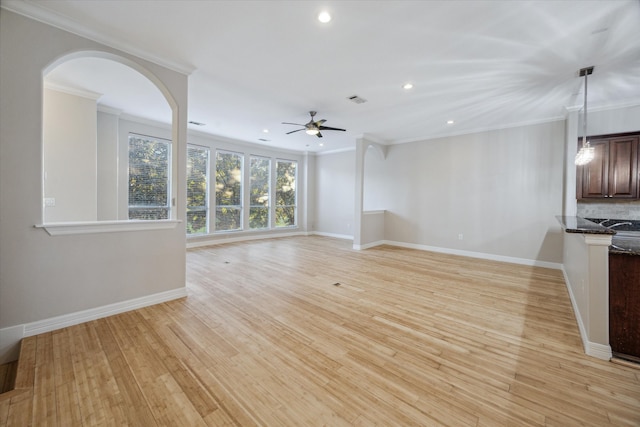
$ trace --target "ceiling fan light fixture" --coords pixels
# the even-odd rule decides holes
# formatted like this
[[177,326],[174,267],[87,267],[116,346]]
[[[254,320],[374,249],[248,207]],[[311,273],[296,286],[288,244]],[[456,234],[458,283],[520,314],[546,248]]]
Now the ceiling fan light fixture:
[[311,129],[306,129],[305,133],[306,132],[309,135],[317,135],[319,132],[319,130],[314,128],[309,128]]

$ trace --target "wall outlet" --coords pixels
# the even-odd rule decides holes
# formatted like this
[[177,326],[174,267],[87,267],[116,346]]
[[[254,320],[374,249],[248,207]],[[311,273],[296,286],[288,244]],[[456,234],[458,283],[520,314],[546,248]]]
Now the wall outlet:
[[458,240],[463,240],[463,238],[464,238],[462,233],[461,233],[459,234],[458,235]]
[[44,198],[44,203],[45,207],[54,207],[56,206],[56,202],[55,198]]

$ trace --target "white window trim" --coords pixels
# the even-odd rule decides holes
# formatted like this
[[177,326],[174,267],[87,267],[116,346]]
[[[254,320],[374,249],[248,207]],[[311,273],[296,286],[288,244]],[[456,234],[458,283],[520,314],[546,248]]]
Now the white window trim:
[[[212,163],[214,173],[213,178],[213,184],[214,191],[212,197],[213,202],[212,203],[214,207],[210,218],[213,222],[213,233],[209,232],[211,234],[237,233],[246,231],[245,229],[244,216],[245,212],[244,199],[246,196],[245,185],[246,179],[245,174],[247,169],[245,164],[247,156],[244,152],[222,149],[215,149],[215,162]],[[242,170],[241,173],[242,180],[240,184],[240,205],[218,205],[217,202],[216,188],[217,182],[217,157],[218,153],[238,155],[241,159]],[[238,209],[240,212],[240,227],[236,229],[226,230],[218,230],[216,226],[217,212],[218,208],[229,208]]]
[[[267,231],[273,229],[272,222],[272,218],[274,214],[272,207],[273,203],[272,202],[275,197],[275,193],[272,192],[272,184],[273,164],[275,163],[271,157],[259,155],[250,154],[248,160],[248,185],[247,198],[246,202],[248,206],[247,214],[247,218],[246,218],[248,226],[244,231]],[[250,199],[251,187],[252,184],[251,179],[251,160],[255,158],[269,161],[269,174],[268,193],[267,193],[269,202],[267,207],[269,216],[267,226],[260,228],[251,228],[250,222],[251,208],[264,208],[264,205],[251,205]]]
[[[298,228],[298,181],[299,163],[297,160],[293,160],[281,158],[276,158],[274,168],[275,172],[274,183],[274,189],[273,196],[274,194],[273,213],[273,229],[289,229]],[[295,163],[296,167],[295,174],[295,197],[296,205],[277,205],[277,162],[282,162]],[[295,219],[294,224],[290,225],[278,226],[276,223],[276,210],[279,208],[286,208],[289,207],[293,207],[295,212]]]
[[[132,135],[139,138],[152,139],[160,140],[166,143],[168,148],[167,171],[167,206],[152,206],[152,207],[167,209],[168,216],[169,220],[175,218],[176,213],[175,206],[175,200],[173,196],[173,187],[174,183],[173,178],[173,160],[174,156],[173,151],[174,151],[173,142],[171,139],[146,135],[142,133],[128,132],[127,147],[130,147],[130,139]],[[130,205],[129,191],[127,186],[127,218],[130,214],[130,208],[142,208],[142,206]],[[131,164],[127,163],[127,185],[128,187],[130,177],[129,173]],[[146,221],[167,221],[165,220],[143,220]],[[127,153],[127,162],[129,158]]]
[[[202,233],[192,234],[186,233],[186,226],[185,229],[185,233],[187,237],[200,236],[205,236],[211,234],[211,220],[215,221],[215,214],[211,212],[211,172],[212,174],[211,156],[212,148],[205,145],[203,145],[188,143],[186,148],[194,148],[207,150],[207,167],[206,186],[205,203],[204,208],[206,219],[206,232]],[[214,188],[215,186],[215,165],[214,167]],[[186,205],[184,209],[188,210],[190,206]],[[185,212],[185,221],[189,221],[188,220]],[[215,199],[215,193],[214,195],[214,201]]]

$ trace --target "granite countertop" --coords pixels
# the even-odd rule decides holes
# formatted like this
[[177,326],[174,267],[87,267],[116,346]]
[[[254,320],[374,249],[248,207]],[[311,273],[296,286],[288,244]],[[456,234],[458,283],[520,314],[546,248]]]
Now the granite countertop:
[[640,237],[618,236],[613,236],[611,245],[609,248],[609,254],[619,254],[640,256]]
[[580,217],[570,216],[557,216],[557,218],[566,232],[571,233],[594,234],[615,235],[616,232],[606,227]]
[[[587,219],[579,217],[558,216],[557,218],[566,232],[570,233],[597,234],[612,235],[612,243],[609,247],[609,254],[616,254],[640,256],[640,232],[636,231],[640,225],[640,221],[615,220],[599,219]],[[621,225],[615,228],[621,232],[619,233],[612,229],[599,224],[601,223],[606,224],[627,223],[629,222],[632,224]]]

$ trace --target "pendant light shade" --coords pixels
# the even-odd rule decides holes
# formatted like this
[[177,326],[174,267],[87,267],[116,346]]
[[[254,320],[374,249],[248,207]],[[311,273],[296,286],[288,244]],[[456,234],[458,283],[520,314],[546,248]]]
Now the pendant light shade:
[[583,129],[582,146],[576,155],[575,160],[575,165],[584,165],[593,160],[595,154],[594,152],[594,148],[590,146],[589,142],[587,139],[587,76],[593,73],[594,66],[590,67],[584,68],[579,71],[579,75],[584,77],[584,104]]

